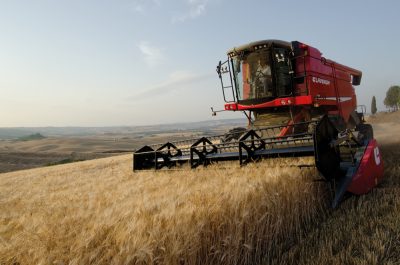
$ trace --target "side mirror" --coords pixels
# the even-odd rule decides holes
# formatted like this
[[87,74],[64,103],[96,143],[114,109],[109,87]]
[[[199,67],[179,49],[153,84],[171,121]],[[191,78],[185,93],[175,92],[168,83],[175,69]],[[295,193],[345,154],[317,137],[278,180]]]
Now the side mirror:
[[221,79],[221,66],[222,64],[220,60],[219,63],[217,66],[216,70],[220,79]]
[[212,116],[216,116],[217,115],[216,111],[214,111],[213,107],[211,107],[212,115]]
[[360,75],[354,75],[350,76],[352,77],[352,85],[356,85],[354,86],[360,85],[361,81],[361,77],[363,76]]

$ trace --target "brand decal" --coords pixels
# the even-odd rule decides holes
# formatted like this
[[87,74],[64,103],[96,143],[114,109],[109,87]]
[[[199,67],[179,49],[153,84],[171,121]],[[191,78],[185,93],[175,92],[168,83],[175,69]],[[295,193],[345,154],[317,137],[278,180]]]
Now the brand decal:
[[330,85],[330,81],[328,80],[317,77],[312,77],[312,82],[315,83],[326,85]]
[[339,100],[339,102],[344,102],[352,100],[352,97],[338,97],[340,98],[332,97],[327,97],[325,98],[321,97],[321,99],[330,100],[335,100],[333,101]]
[[380,156],[380,152],[378,147],[375,147],[374,150],[374,156],[376,165],[379,165],[381,162]]

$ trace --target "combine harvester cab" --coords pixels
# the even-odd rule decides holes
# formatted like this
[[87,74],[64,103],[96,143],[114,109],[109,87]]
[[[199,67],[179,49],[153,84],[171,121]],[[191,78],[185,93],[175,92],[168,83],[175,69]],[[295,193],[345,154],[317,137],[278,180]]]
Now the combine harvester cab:
[[[276,40],[264,40],[236,47],[228,51],[228,60],[218,63],[217,72],[221,82],[223,97],[226,103],[223,111],[242,111],[248,119],[248,129],[237,128],[226,134],[145,146],[133,153],[133,170],[152,170],[168,169],[188,165],[192,168],[217,162],[236,160],[242,165],[251,162],[273,157],[315,156],[315,165],[326,180],[332,183],[335,190],[335,197],[332,203],[333,208],[337,206],[347,191],[356,194],[365,194],[378,184],[383,175],[383,164],[377,143],[373,136],[372,127],[364,122],[364,111],[357,112],[356,97],[353,85],[360,85],[362,73],[358,70],[339,64],[323,57],[318,50],[308,45],[295,41],[290,43]],[[219,111],[212,111],[214,115]]]

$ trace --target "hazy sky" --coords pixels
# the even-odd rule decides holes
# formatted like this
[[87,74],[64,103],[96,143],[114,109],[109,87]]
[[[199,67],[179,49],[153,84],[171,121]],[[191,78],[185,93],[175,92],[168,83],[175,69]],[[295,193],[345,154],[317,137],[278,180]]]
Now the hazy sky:
[[[378,109],[383,109],[383,102],[387,88],[395,84],[399,85],[400,39],[400,1],[343,0],[329,1],[291,1],[185,0],[0,0],[0,127],[11,126],[90,126],[135,125],[206,120],[211,118],[210,106],[223,109],[223,99],[215,67],[220,59],[225,59],[227,50],[232,47],[256,40],[268,39],[299,40],[317,48],[328,58],[363,71],[362,85],[357,87],[358,103],[370,106],[372,95],[377,97]],[[240,112],[234,115],[220,113],[217,118],[243,117]]]

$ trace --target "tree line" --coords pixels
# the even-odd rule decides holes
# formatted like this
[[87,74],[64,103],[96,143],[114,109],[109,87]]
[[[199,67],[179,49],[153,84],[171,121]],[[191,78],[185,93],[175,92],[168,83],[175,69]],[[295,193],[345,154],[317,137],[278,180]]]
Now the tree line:
[[[399,110],[400,104],[400,86],[396,85],[392,86],[387,90],[385,99],[384,100],[384,105],[392,111],[396,111]],[[376,101],[376,100],[375,96],[372,97],[371,108],[371,113],[374,114],[377,112]]]

